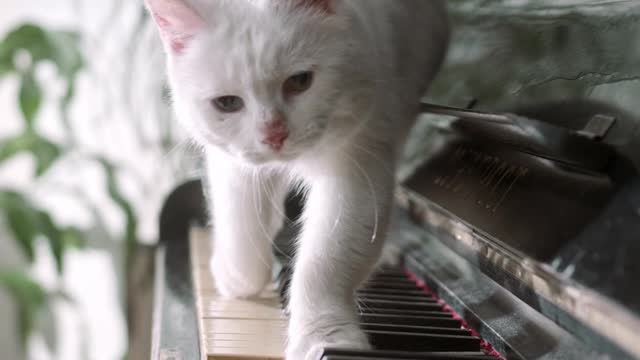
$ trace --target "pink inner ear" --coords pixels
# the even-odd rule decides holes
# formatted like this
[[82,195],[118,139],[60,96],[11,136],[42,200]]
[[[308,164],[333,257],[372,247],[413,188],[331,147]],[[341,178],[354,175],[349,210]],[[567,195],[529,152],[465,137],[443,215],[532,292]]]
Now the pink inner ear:
[[182,0],[146,0],[146,4],[158,27],[163,40],[175,53],[181,53],[184,49],[188,40],[198,33],[205,25],[204,20],[190,7]]

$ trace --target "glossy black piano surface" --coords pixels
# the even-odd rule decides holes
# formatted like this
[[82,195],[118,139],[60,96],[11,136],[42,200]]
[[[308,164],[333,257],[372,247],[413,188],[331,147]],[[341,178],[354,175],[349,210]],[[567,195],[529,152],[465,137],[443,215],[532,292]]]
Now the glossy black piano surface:
[[[513,109],[509,112],[524,116],[511,124],[495,124],[464,118],[454,120],[449,129],[442,131],[441,145],[405,183],[400,192],[414,219],[431,229],[443,241],[523,300],[584,340],[613,353],[614,358],[632,358],[628,351],[637,353],[636,339],[640,312],[640,289],[636,286],[640,271],[640,123],[640,118],[609,105],[594,101],[574,100]],[[588,134],[604,118],[607,124],[600,135]]]
[[[618,118],[602,140],[583,147],[584,139],[542,125],[538,139],[527,136],[523,138],[493,126],[482,126],[463,120],[452,127],[439,116],[425,116],[414,131],[402,171],[405,187],[402,192],[414,218],[450,248],[535,309],[594,347],[611,350],[611,359],[640,358],[639,335],[640,292],[637,285],[640,268],[640,192],[638,176],[639,163],[640,71],[638,51],[629,51],[628,43],[637,42],[640,35],[640,2],[633,0],[609,1],[476,1],[457,0],[448,2],[456,27],[448,62],[428,97],[432,102],[462,106],[474,98],[477,109],[511,111],[574,131],[585,127],[585,121],[598,112]],[[634,354],[616,352],[616,341],[623,338]],[[595,105],[569,99],[600,100]],[[561,106],[541,108],[535,104],[553,104]]]

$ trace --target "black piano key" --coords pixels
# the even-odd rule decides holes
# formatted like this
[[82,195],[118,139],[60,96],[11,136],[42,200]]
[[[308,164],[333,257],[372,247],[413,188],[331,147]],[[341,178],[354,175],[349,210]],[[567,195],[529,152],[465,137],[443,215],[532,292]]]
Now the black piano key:
[[[401,350],[406,356],[407,352],[480,350],[480,340],[472,336],[470,330],[462,329],[460,320],[453,319],[451,314],[444,311],[438,302],[421,289],[401,271],[393,273],[383,273],[374,275],[358,293],[358,302],[361,307],[361,317],[362,327],[377,351],[364,357],[360,355],[356,358],[351,355],[343,355],[350,359],[375,359],[370,356],[375,356],[380,359],[401,359],[400,357],[390,358],[379,350]],[[282,300],[285,307],[292,274],[292,267],[284,267],[278,276],[277,280]],[[431,354],[423,359],[438,359],[437,355]],[[449,357],[441,357],[441,359],[456,359]],[[421,356],[407,359],[421,359]],[[338,359],[333,357],[323,359]]]
[[453,315],[451,313],[444,311],[416,311],[397,309],[379,309],[365,308],[361,308],[360,312],[364,314],[382,314],[404,316],[412,316],[429,317],[448,318],[452,318]]
[[397,290],[404,291],[402,290],[411,291],[422,291],[415,283],[411,282],[401,282],[395,283],[392,281],[385,281],[383,282],[367,282],[363,285],[363,289],[380,290]]
[[380,323],[398,325],[425,326],[433,327],[462,328],[461,320],[450,317],[436,317],[414,316],[386,314],[372,313],[360,313],[360,321],[363,323]]
[[412,280],[406,277],[402,278],[390,277],[392,278],[382,277],[372,277],[363,283],[363,286],[366,287],[370,284],[401,284],[413,287],[418,288],[417,284]]
[[368,351],[339,349],[325,349],[320,360],[495,360],[495,357],[479,352],[464,352],[460,351],[443,353],[441,352],[427,352],[413,353],[402,351],[394,351],[372,350]]
[[385,300],[394,301],[417,302],[424,302],[436,304],[438,303],[437,300],[425,294],[416,295],[412,296],[380,294],[364,292],[358,292],[358,299],[364,299],[362,300],[370,299]]
[[450,328],[434,327],[420,326],[400,325],[386,324],[366,323],[362,323],[361,328],[365,331],[378,331],[397,332],[408,333],[431,334],[449,335],[470,336],[472,335],[471,330],[460,328]]
[[367,335],[373,347],[379,350],[399,350],[411,352],[415,351],[425,352],[444,351],[481,351],[481,342],[480,338],[472,336],[441,335],[425,334],[405,333],[378,331],[368,331]]
[[360,298],[358,302],[361,306],[366,308],[385,309],[410,310],[413,311],[441,311],[442,307],[440,304],[432,302],[409,302],[401,301],[383,300],[368,298]]
[[374,270],[374,274],[391,275],[398,276],[398,277],[402,276],[407,277],[406,272],[405,270],[400,267],[381,267]]
[[368,288],[358,289],[358,294],[368,294],[391,295],[414,296],[422,296],[431,298],[428,293],[418,288],[410,289],[398,289]]
[[408,278],[406,274],[402,273],[397,274],[381,273],[375,273],[370,276],[368,280],[373,281],[397,281],[395,280],[401,281],[412,280]]
[[418,287],[418,285],[412,280],[406,277],[402,278],[396,277],[371,277],[362,283],[364,284],[364,285],[372,283],[385,284],[399,284],[397,283],[409,285],[414,287]]
[[397,275],[399,276],[404,275],[406,278],[406,270],[401,267],[387,267],[383,268],[379,267],[380,268],[376,268],[373,272],[373,274],[390,275]]

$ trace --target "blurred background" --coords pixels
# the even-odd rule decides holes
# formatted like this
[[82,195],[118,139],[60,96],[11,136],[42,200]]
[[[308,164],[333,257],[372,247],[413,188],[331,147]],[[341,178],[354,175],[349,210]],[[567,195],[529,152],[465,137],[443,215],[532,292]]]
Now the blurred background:
[[[168,101],[161,48],[140,0],[0,0],[0,350],[2,359],[146,359],[149,344],[153,286],[153,258],[160,208],[167,194],[182,181],[198,176],[198,153],[173,120]],[[449,0],[455,33],[447,64],[429,96],[431,101],[463,107],[474,99],[479,109],[502,109],[525,103],[581,97],[600,99],[640,114],[640,24],[640,7],[637,1],[571,0]],[[431,147],[438,145],[438,132],[447,122],[426,115],[418,124],[410,140],[401,172],[406,177],[424,158]]]
[[157,222],[164,197],[182,179],[194,176],[191,151],[172,119],[164,83],[163,55],[140,1],[41,0],[0,0],[0,350],[2,359],[105,359],[144,358],[131,346],[141,337],[148,338],[149,326],[153,246],[157,237]]

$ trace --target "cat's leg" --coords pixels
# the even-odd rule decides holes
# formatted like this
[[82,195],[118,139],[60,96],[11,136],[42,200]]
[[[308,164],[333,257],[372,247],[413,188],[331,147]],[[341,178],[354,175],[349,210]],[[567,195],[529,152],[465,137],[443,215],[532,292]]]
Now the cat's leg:
[[226,155],[211,153],[208,157],[208,174],[211,198],[211,210],[213,218],[213,255],[210,265],[215,281],[216,288],[224,297],[245,298],[254,296],[260,293],[271,279],[273,262],[272,243],[284,220],[284,200],[286,193],[286,185],[278,175],[261,173],[257,169],[247,168],[236,163]]
[[355,290],[367,277],[375,265],[382,248],[390,214],[394,184],[393,168],[394,158],[391,150],[368,151],[364,147],[350,149],[328,161],[314,162],[314,168],[307,177],[309,189],[304,216],[304,226],[299,245],[290,293],[290,309],[289,342],[287,350],[287,360],[315,360],[324,347],[369,348],[365,334],[359,329]]

